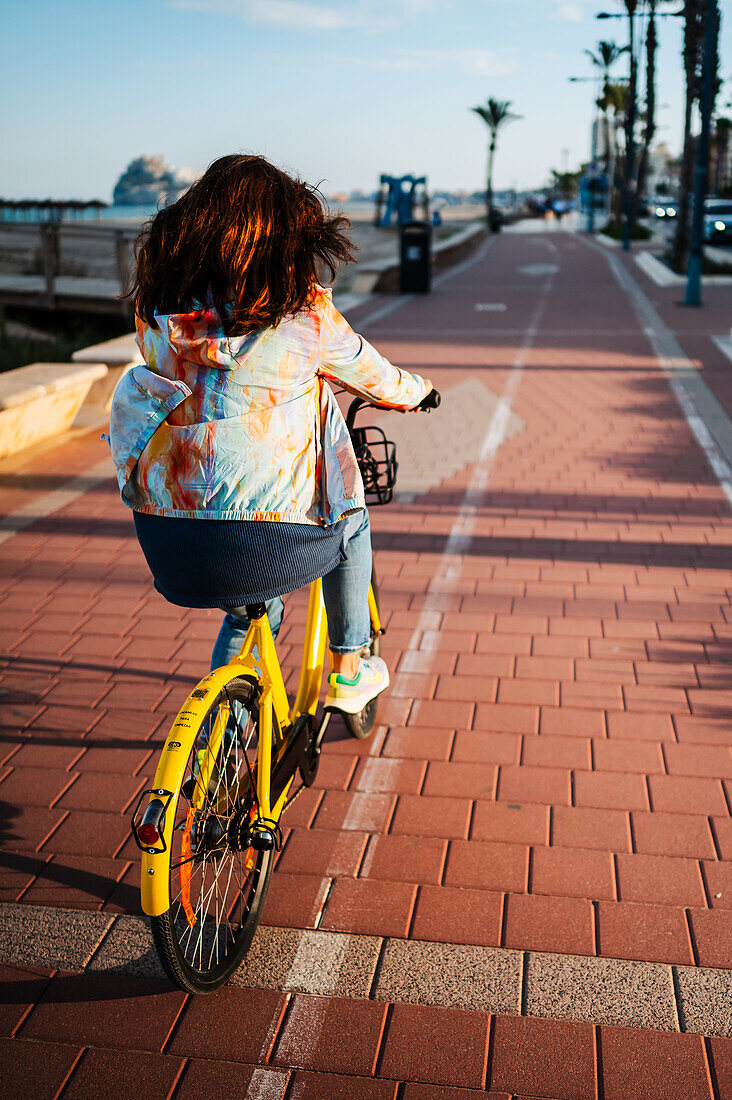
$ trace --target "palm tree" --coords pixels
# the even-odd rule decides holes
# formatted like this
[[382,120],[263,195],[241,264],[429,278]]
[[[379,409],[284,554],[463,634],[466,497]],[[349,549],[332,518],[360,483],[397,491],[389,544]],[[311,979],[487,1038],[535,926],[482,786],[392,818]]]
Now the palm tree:
[[[669,263],[676,272],[685,272],[688,264],[691,234],[691,199],[693,187],[697,137],[691,131],[693,109],[700,96],[706,22],[709,5],[707,0],[685,0],[683,9],[684,23],[683,59],[686,85],[683,148],[681,165],[679,198],[675,234]],[[716,20],[717,34],[719,26],[718,2],[713,7]],[[716,92],[718,84],[715,71],[712,86]],[[715,51],[715,59],[718,65],[718,57]]]
[[729,185],[729,162],[730,136],[732,129],[732,120],[726,117],[717,117],[715,124],[714,146],[715,150],[715,183],[714,188],[717,194],[721,195]]
[[637,193],[640,198],[645,196],[650,146],[656,131],[655,114],[655,56],[657,45],[656,20],[656,11],[659,0],[647,0],[648,8],[648,17],[646,37],[646,99],[644,124],[642,142],[638,168],[638,177]]
[[601,70],[603,83],[602,97],[598,100],[598,105],[603,114],[604,150],[604,172],[609,176],[611,169],[611,148],[609,119],[607,111],[610,104],[609,88],[611,80],[611,70],[613,66],[623,53],[627,51],[627,47],[618,47],[613,41],[599,41],[596,54],[589,50],[585,50],[592,63]]
[[501,101],[489,98],[485,107],[481,106],[470,108],[480,116],[489,128],[490,136],[487,170],[486,197],[486,220],[489,228],[493,229],[493,186],[492,182],[494,157],[499,131],[512,121],[523,117],[511,112],[511,101]]

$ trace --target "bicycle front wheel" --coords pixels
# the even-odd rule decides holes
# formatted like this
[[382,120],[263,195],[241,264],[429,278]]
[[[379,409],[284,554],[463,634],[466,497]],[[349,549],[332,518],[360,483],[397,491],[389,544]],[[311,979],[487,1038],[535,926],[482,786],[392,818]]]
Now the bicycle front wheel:
[[[344,722],[349,733],[357,739],[365,739],[371,735],[376,722],[379,700],[378,696],[369,702],[363,710],[355,714],[343,713]],[[378,584],[374,567],[372,564],[371,585],[371,593],[373,601],[370,644],[363,656],[379,656],[381,649],[381,627],[379,618],[380,612]],[[374,609],[376,613],[376,621],[374,621]]]
[[181,784],[168,810],[175,813],[170,846],[166,856],[168,863],[170,909],[151,919],[154,942],[166,973],[177,986],[192,993],[210,993],[225,983],[241,961],[252,940],[266,896],[273,867],[273,850],[261,851],[247,845],[247,835],[257,812],[255,783],[259,740],[259,708],[251,681],[237,677],[223,687],[198,725]]

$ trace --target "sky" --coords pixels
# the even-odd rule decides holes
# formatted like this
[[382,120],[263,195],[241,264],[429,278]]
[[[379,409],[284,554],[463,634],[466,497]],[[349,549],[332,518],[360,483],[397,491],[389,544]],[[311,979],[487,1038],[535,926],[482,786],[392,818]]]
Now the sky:
[[[124,0],[4,0],[3,36],[0,45],[0,88],[5,106],[0,157],[0,195],[9,198],[110,198],[114,183],[131,159],[142,154],[162,154],[171,165],[202,170],[216,157],[231,152],[259,153],[328,192],[375,188],[380,172],[427,174],[430,190],[484,188],[487,128],[469,108],[492,98],[508,100],[521,119],[510,124],[499,139],[494,186],[532,188],[546,184],[552,168],[575,167],[589,156],[593,83],[569,83],[568,76],[589,77],[594,71],[584,51],[603,39],[627,42],[627,19],[596,21],[597,10],[621,12],[620,0]],[[658,138],[678,151],[682,129],[681,19],[660,20]],[[724,22],[721,46],[724,105],[732,94],[732,13]]]

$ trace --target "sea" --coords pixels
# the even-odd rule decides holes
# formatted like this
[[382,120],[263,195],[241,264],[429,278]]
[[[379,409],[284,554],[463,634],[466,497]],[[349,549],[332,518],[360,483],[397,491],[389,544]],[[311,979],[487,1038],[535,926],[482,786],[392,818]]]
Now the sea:
[[[106,222],[124,223],[129,226],[140,225],[145,221],[156,214],[159,208],[156,204],[135,206],[131,205],[111,205],[100,210],[100,220]],[[373,217],[374,209],[373,202],[366,200],[358,202],[348,202],[341,204],[331,203],[331,209],[340,210],[355,221],[364,221]]]

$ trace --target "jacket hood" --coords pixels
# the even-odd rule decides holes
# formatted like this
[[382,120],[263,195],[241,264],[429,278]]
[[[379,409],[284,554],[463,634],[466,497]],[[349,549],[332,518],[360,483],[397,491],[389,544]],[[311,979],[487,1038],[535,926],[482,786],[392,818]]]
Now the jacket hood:
[[185,313],[165,315],[154,314],[158,327],[153,329],[142,317],[136,316],[136,342],[145,361],[152,370],[164,374],[169,373],[162,368],[167,360],[183,360],[197,365],[226,371],[237,369],[237,357],[247,352],[259,339],[263,330],[241,336],[230,338],[226,336],[221,318],[215,309],[210,308]]

